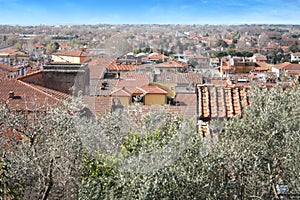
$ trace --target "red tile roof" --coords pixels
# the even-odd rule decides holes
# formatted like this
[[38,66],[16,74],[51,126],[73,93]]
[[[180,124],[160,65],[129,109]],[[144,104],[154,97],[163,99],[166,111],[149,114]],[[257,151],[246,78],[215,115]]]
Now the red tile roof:
[[141,80],[148,80],[148,75],[146,73],[140,72],[142,73],[136,72],[128,72],[122,77],[120,77],[128,80],[130,79],[139,80],[143,79]]
[[150,94],[167,94],[168,92],[156,86],[151,86],[145,85],[141,87],[137,87],[135,91],[133,92],[136,94],[145,94],[143,93]]
[[7,55],[20,51],[14,48],[7,48],[9,49],[4,49],[0,50],[0,55]]
[[192,120],[195,122],[196,122],[197,112],[197,95],[195,94],[183,94],[177,93],[175,98],[174,100],[176,103],[176,107],[179,107],[181,112],[185,119]]
[[156,75],[156,82],[166,83],[170,83],[187,84],[202,84],[203,80],[202,73],[191,72],[185,73],[179,73],[165,72],[160,73],[162,74]]
[[84,104],[93,114],[98,115],[103,114],[112,110],[112,97],[106,96],[83,96],[83,100],[82,98]]
[[111,92],[115,89],[116,84],[118,80],[116,79],[91,79],[90,82],[89,91],[90,89],[90,95],[101,96],[109,96]]
[[2,64],[0,64],[0,70],[10,72],[16,72],[19,70],[16,68],[12,67],[8,65]]
[[[141,112],[136,113],[136,108],[134,109],[128,109],[129,107],[127,108],[130,114],[132,115],[134,122],[138,117],[139,119],[147,115],[147,113],[160,112],[169,113],[180,114],[181,111],[179,107],[175,106],[163,105],[144,105],[138,108]],[[137,115],[139,116],[136,116]]]
[[274,66],[273,67],[273,68],[280,69],[282,69],[291,64],[292,63],[286,62],[278,64]]
[[103,73],[105,72],[107,66],[111,64],[115,59],[111,58],[93,58],[88,64],[88,65],[90,72],[90,79],[99,79],[103,77]]
[[18,77],[18,81],[19,80],[23,82],[29,83],[37,85],[44,85],[42,78],[43,74],[42,76],[42,72],[41,70],[37,70],[20,77]]
[[266,62],[256,62],[256,63],[258,67],[254,67],[256,68],[253,70],[258,71],[268,71],[269,69]]
[[111,93],[111,96],[131,96],[133,94],[167,94],[168,92],[156,86],[150,86],[147,84],[142,86],[138,86],[132,87],[134,86],[129,86],[125,87],[125,86],[116,90]]
[[119,79],[116,85],[116,88],[121,88],[125,87],[128,88],[133,88],[140,87],[146,84],[149,84],[149,80],[147,76],[143,75],[138,76],[138,75],[129,74],[129,75],[122,79]]
[[114,62],[116,62],[116,59],[114,58],[97,58],[93,57],[91,61],[88,62],[89,65],[96,66],[100,66],[98,65],[103,66],[107,66]]
[[[44,110],[48,106],[60,105],[62,102],[57,98],[29,84],[25,83],[21,81],[12,79],[13,80],[10,80],[0,81],[0,99],[3,99],[8,101],[9,102],[9,106],[13,109],[20,110]],[[9,93],[11,92],[15,93],[14,94],[14,98],[9,98]]]
[[300,64],[291,64],[289,65],[288,65],[282,69],[289,70],[300,70]]
[[300,70],[300,64],[294,64],[287,62],[283,63],[282,63],[274,66],[274,68],[278,69],[291,70]]
[[33,69],[32,67],[28,67],[26,71],[26,72],[25,76],[26,75],[36,72],[41,70],[39,68]]
[[249,104],[249,100],[246,94],[249,88],[248,87],[228,86],[201,85],[198,88],[198,117],[203,120],[208,120],[215,118],[229,118],[235,116],[233,115],[242,114],[244,108]]
[[111,63],[107,68],[108,71],[135,71],[136,69],[136,65],[130,64],[118,64],[115,62]]
[[61,92],[60,92],[56,90],[51,89],[38,85],[32,84],[28,84],[35,88],[41,91],[42,91],[47,94],[51,95],[51,96],[60,100],[67,100],[72,98],[72,96],[68,94]]
[[258,71],[268,71],[269,70],[268,67],[257,67],[253,70]]
[[122,97],[126,96],[124,97],[129,97],[133,94],[132,93],[131,91],[124,87],[124,88],[117,89],[117,90],[111,93],[111,96],[118,97],[122,96]]
[[168,59],[169,57],[162,54],[151,54],[153,55],[149,55],[148,58],[151,60],[159,60]]
[[62,50],[64,51],[60,51],[52,54],[52,55],[59,56],[63,56],[78,57],[87,56],[87,55],[86,51],[82,50]]
[[176,61],[166,61],[168,62],[164,62],[156,65],[155,67],[164,68],[183,68],[184,66],[185,65]]

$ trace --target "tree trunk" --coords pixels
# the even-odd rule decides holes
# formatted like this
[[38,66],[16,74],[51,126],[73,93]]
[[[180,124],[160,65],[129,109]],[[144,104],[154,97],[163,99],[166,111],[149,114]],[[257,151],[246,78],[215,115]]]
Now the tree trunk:
[[54,162],[52,158],[50,162],[48,177],[47,184],[47,185],[42,197],[42,200],[47,200],[48,198],[53,185],[53,162]]

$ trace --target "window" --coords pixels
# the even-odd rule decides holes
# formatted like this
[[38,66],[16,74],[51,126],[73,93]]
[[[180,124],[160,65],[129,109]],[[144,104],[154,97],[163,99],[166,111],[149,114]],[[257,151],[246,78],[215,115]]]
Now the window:
[[135,95],[133,96],[132,97],[132,103],[144,103],[144,95]]

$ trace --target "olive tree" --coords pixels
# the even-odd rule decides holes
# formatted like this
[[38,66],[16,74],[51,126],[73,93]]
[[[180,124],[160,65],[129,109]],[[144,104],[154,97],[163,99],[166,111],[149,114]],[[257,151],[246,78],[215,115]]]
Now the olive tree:
[[1,127],[0,132],[1,136],[0,147],[2,156],[0,174],[1,172],[1,190],[2,198],[9,197],[15,199],[76,199],[80,182],[80,174],[79,172],[81,160],[81,142],[74,124],[74,115],[69,111],[60,107],[46,110],[25,111],[21,112],[10,109],[6,103],[1,103],[0,117]]
[[[142,199],[165,198],[173,198],[177,196],[182,198],[193,197],[194,193],[191,192],[198,188],[199,180],[199,176],[195,176],[200,164],[196,162],[202,158],[207,152],[202,137],[196,133],[194,124],[185,121],[180,115],[169,112],[163,109],[158,111],[143,112],[140,106],[129,108],[132,110],[119,113],[110,113],[105,117],[103,116],[98,119],[102,128],[96,133],[95,138],[103,138],[110,144],[116,144],[114,153],[109,149],[99,148],[93,153],[87,153],[83,161],[83,186],[80,194],[82,199]],[[115,137],[110,130],[109,126],[103,126],[103,124],[108,124],[107,119],[112,123],[118,132],[118,138],[113,138]],[[87,130],[87,135],[94,134]],[[195,162],[195,166],[190,164]],[[191,173],[185,171],[189,169]],[[186,181],[191,178],[190,182]]]
[[[1,141],[1,195],[23,199],[168,199],[271,199],[285,197],[299,197],[300,155],[300,105],[299,101],[300,89],[298,85],[292,88],[277,87],[269,89],[253,87],[249,94],[251,103],[245,110],[244,114],[218,124],[225,124],[224,129],[216,128],[220,134],[216,143],[211,143],[211,138],[204,138],[195,131],[195,124],[183,120],[182,116],[168,112],[164,109],[156,111],[145,112],[141,106],[134,106],[127,109],[110,112],[94,118],[77,117],[76,112],[70,114],[70,109],[54,109],[41,113],[22,114],[15,112],[4,106],[0,111]],[[29,117],[24,122],[24,117]]]
[[225,122],[224,132],[219,135],[218,141],[211,146],[210,138],[202,138],[185,122],[175,115],[159,114],[144,116],[139,123],[140,126],[132,129],[128,125],[126,133],[119,141],[121,151],[111,154],[101,151],[96,154],[87,155],[84,159],[83,178],[84,183],[80,194],[82,199],[178,199],[275,199],[284,196],[294,196],[299,195],[299,177],[300,173],[299,158],[300,106],[298,102],[300,90],[298,86],[284,89],[278,87],[269,90],[253,87],[250,94],[251,105],[245,111],[244,116],[238,116]]
[[[299,101],[300,95],[300,89],[297,85],[296,87],[283,89],[282,87],[276,87],[268,90],[255,87],[251,95],[251,104],[243,117],[237,117],[229,121],[226,127],[224,136],[220,140],[218,146],[215,150],[220,160],[218,164],[220,173],[227,177],[223,188],[226,195],[233,194],[240,198],[259,198],[263,199],[278,198],[285,193],[288,195],[299,195],[300,155],[299,151],[300,145],[300,105]],[[285,191],[278,189],[284,187]]]

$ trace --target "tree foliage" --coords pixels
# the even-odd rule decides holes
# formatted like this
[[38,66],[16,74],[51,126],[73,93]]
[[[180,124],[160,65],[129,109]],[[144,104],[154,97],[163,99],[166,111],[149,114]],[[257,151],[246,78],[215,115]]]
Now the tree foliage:
[[280,48],[274,48],[276,49],[272,49],[267,53],[267,57],[269,61],[273,64],[276,64],[285,62],[289,62],[290,60],[290,54],[288,54],[284,53],[282,49]]
[[228,44],[223,40],[218,40],[218,43],[217,41],[216,46],[218,46],[226,48],[228,47]]
[[230,55],[231,56],[246,57],[251,57],[253,56],[253,52],[249,51],[239,51],[228,49],[230,50],[222,51],[216,51],[212,52],[212,57],[217,57],[219,58]]
[[280,185],[285,185],[289,188],[289,192],[294,194],[299,192],[299,180],[300,168],[298,160],[300,159],[299,149],[300,129],[300,113],[298,100],[299,96],[299,86],[294,88],[284,90],[279,87],[268,90],[256,88],[252,96],[253,103],[246,112],[246,116],[242,118],[235,118],[227,124],[225,136],[220,144],[227,150],[226,153],[227,161],[226,168],[230,170],[230,175],[234,181],[235,187],[239,189],[240,194],[247,197],[258,197],[264,199],[272,197],[278,198],[279,192],[275,189]]
[[296,43],[292,44],[289,46],[289,51],[293,53],[299,52],[300,50],[300,48],[298,44]]
[[18,42],[14,44],[14,48],[18,50],[22,50],[22,44]]
[[2,195],[6,192],[6,196],[15,199],[72,199],[77,198],[77,193],[80,181],[79,167],[81,160],[81,142],[74,125],[73,115],[70,115],[69,111],[65,109],[57,108],[46,111],[30,111],[18,112],[11,109],[5,103],[1,105],[0,117],[1,127],[1,143],[0,141],[2,159],[1,164],[6,167],[1,170],[1,185]]
[[[152,129],[146,128],[147,132],[137,130],[124,137],[121,154],[96,158],[98,165],[104,167],[106,172],[110,172],[108,176],[91,177],[93,169],[88,168],[88,180],[95,184],[90,188],[103,188],[93,199],[101,198],[106,199],[114,198],[129,199],[216,199],[266,199],[279,198],[285,191],[277,189],[281,186],[287,187],[289,196],[299,193],[299,153],[299,132],[300,112],[298,103],[295,103],[299,97],[299,87],[283,90],[279,88],[275,88],[268,91],[257,88],[252,91],[251,99],[252,105],[247,109],[244,117],[237,117],[227,122],[225,132],[221,135],[216,145],[212,147],[209,138],[202,138],[189,129],[176,129],[177,125],[167,119],[166,124],[171,124],[172,130],[168,135],[167,140],[164,140],[165,133],[161,134],[164,128]],[[183,143],[184,148],[172,148],[165,152],[170,142],[175,147]],[[168,162],[165,155],[174,155],[174,151],[177,158],[171,157],[172,162]],[[86,194],[96,194],[93,192],[86,192]],[[98,184],[106,187],[97,187]],[[89,191],[88,187],[84,187]]]
[[47,44],[46,48],[46,52],[49,54],[56,52],[59,47],[59,44],[56,42],[51,42]]
[[[19,199],[88,199],[275,199],[285,195],[292,197],[299,193],[300,157],[300,107],[299,103],[300,87],[291,88],[283,89],[279,87],[268,90],[254,87],[249,94],[252,103],[245,111],[244,116],[238,116],[224,123],[225,132],[220,134],[216,144],[213,138],[200,136],[195,130],[193,123],[187,122],[180,116],[163,109],[144,113],[142,107],[135,106],[102,115],[95,118],[76,117],[76,112],[72,112],[62,109],[49,110],[37,118],[35,114],[27,115],[31,120],[24,121],[24,114],[17,113],[4,106],[0,112],[1,132],[1,152],[3,156],[1,163],[1,196],[5,195]],[[221,130],[219,123],[211,123],[210,128]],[[15,140],[20,133],[23,139]],[[278,188],[289,188],[282,191]]]

